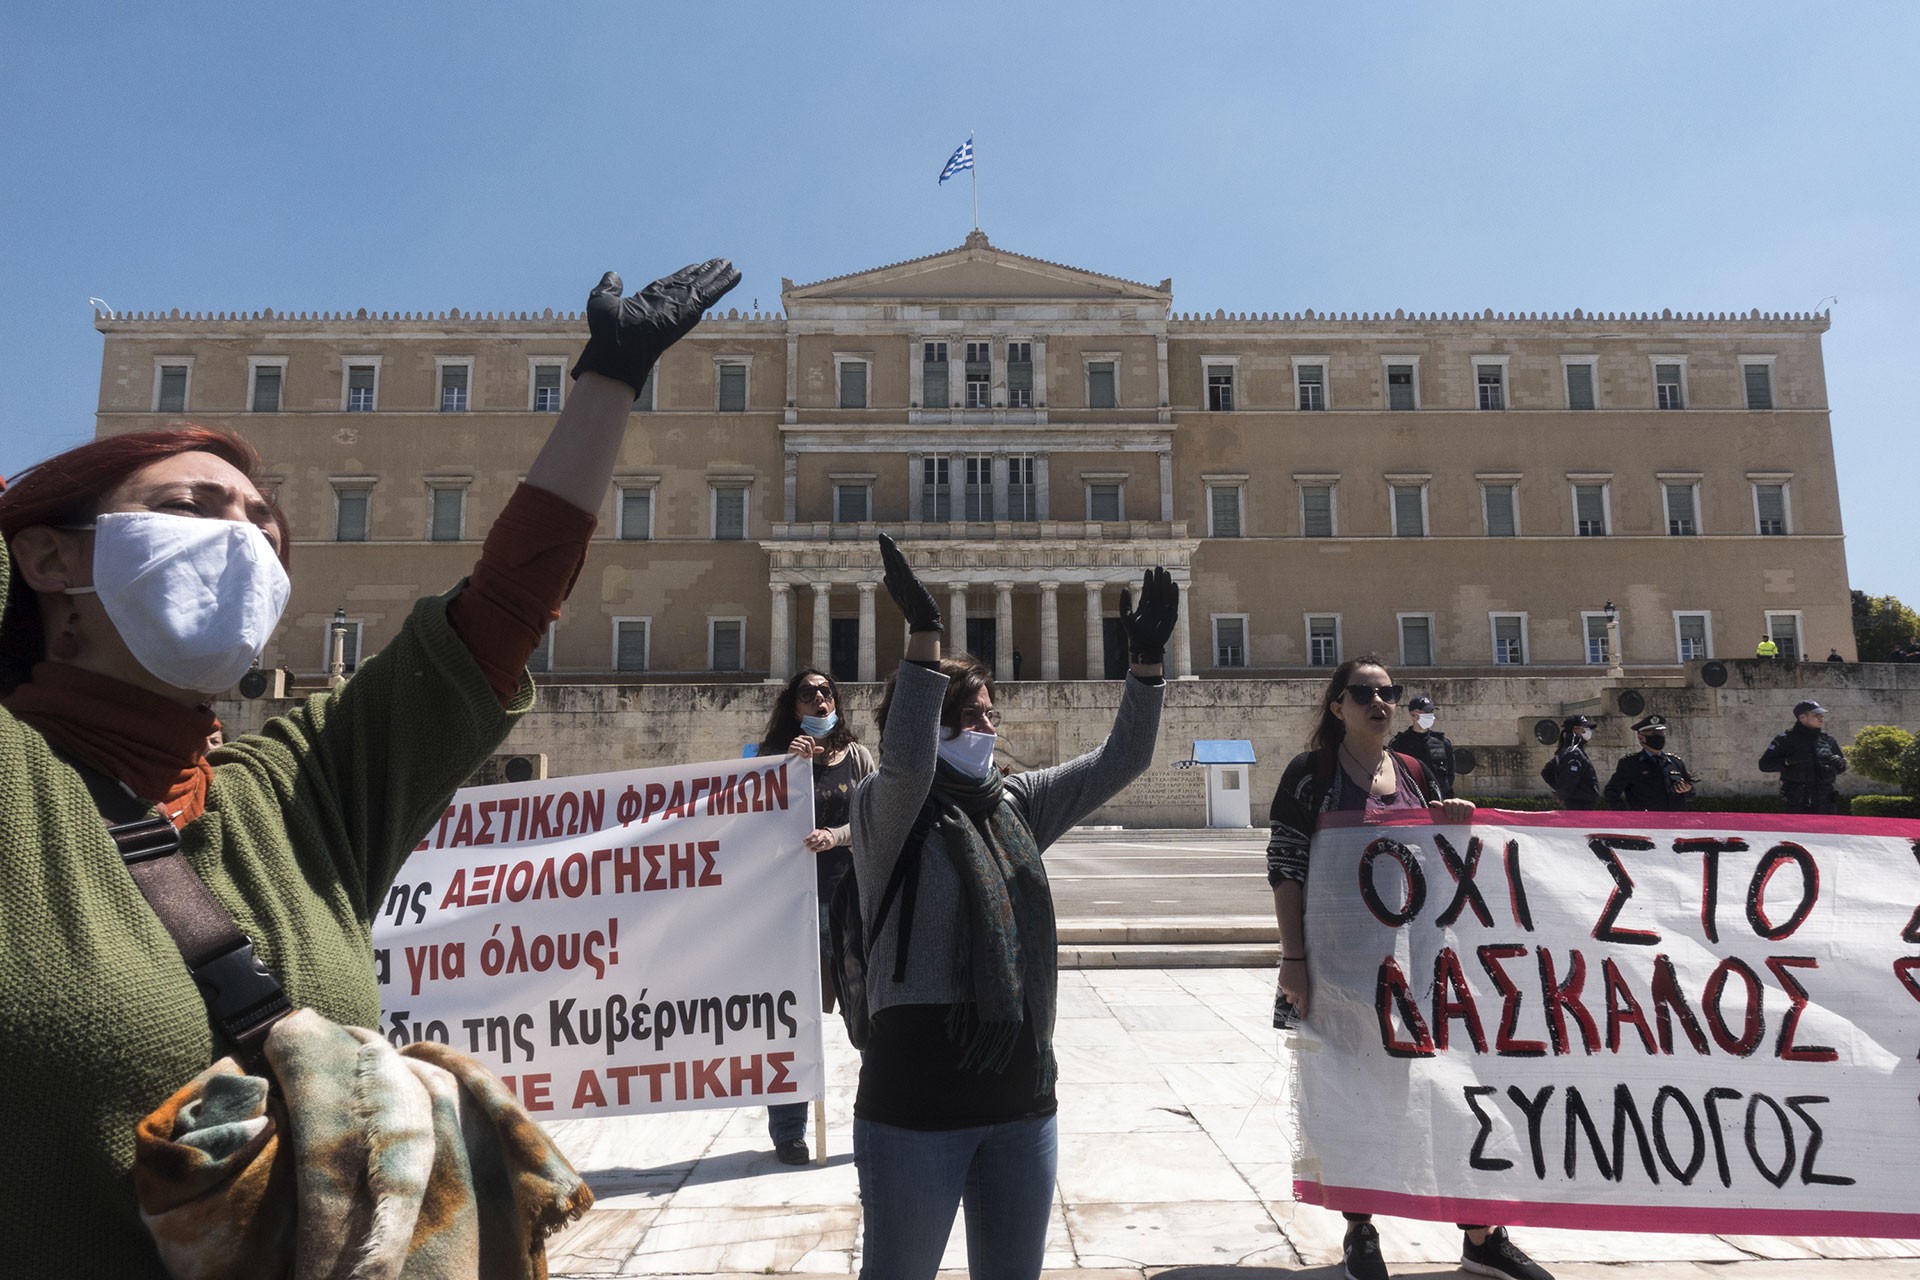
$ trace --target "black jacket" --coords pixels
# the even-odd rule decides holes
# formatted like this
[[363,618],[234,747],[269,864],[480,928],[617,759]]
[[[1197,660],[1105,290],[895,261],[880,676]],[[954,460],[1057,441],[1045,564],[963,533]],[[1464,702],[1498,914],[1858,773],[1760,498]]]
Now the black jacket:
[[1410,726],[1394,737],[1389,744],[1389,750],[1417,758],[1426,768],[1429,779],[1438,788],[1443,798],[1454,798],[1455,768],[1453,747],[1446,735],[1438,730],[1423,730]]
[[1832,789],[1834,778],[1848,769],[1844,755],[1836,739],[1822,731],[1809,727],[1797,721],[1774,738],[1759,760],[1758,767],[1763,772],[1781,774],[1783,791],[1802,788],[1828,791]]
[[1641,749],[1620,759],[1604,791],[1607,802],[1620,809],[1642,811],[1669,811],[1686,809],[1693,798],[1695,778],[1689,773],[1683,759],[1667,751],[1655,755]]
[[1557,750],[1540,771],[1540,776],[1554,792],[1563,808],[1574,810],[1591,810],[1600,808],[1600,789],[1596,770],[1582,743],[1576,740]]

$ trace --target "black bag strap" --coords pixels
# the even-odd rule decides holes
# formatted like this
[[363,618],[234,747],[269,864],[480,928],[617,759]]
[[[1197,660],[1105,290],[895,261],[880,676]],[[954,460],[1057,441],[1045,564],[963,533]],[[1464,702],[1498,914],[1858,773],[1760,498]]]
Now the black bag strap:
[[281,985],[254,953],[252,943],[181,853],[179,834],[170,821],[135,796],[120,783],[67,757],[86,786],[132,878],[179,949],[216,1024],[250,1065],[256,1064],[270,1028],[294,1008]]
[[902,916],[896,938],[895,963],[892,979],[895,983],[904,982],[912,935],[924,842],[937,826],[938,815],[930,804],[925,804],[918,815],[893,869],[876,910],[875,922],[867,944],[870,948],[877,940],[896,897],[901,900]]

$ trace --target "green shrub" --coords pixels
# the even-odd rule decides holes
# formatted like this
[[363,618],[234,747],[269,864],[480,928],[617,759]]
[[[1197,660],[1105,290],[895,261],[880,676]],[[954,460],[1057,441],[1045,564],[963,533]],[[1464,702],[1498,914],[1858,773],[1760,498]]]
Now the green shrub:
[[1896,781],[1908,796],[1920,795],[1920,736],[1916,736],[1904,748],[1899,758]]
[[1843,748],[1850,768],[1856,773],[1871,780],[1891,785],[1900,785],[1900,761],[1903,754],[1914,742],[1914,735],[1898,727],[1885,725],[1869,725],[1860,730],[1851,745]]
[[1894,796],[1871,794],[1852,797],[1851,815],[1861,817],[1892,818],[1920,818],[1920,801],[1911,796]]

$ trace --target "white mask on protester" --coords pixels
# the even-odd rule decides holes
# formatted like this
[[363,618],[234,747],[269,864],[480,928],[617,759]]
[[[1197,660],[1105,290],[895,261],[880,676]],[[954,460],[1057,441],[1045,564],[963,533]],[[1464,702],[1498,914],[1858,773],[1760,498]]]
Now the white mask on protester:
[[96,518],[92,587],[67,589],[66,595],[97,593],[108,616],[135,659],[153,676],[175,688],[213,694],[230,688],[258,659],[280,618],[290,594],[290,582],[265,534],[253,523],[142,511],[106,513]]
[[803,731],[809,736],[817,738],[833,731],[838,721],[837,712],[830,712],[824,716],[803,715],[800,719]]
[[1577,730],[1576,735],[1579,741],[1583,743],[1588,741],[1592,738],[1593,732],[1591,729],[1584,728]]
[[1422,731],[1430,730],[1435,722],[1436,716],[1432,713],[1420,713],[1415,716],[1414,721],[1416,727]]
[[963,729],[953,738],[941,738],[938,744],[938,757],[957,771],[970,778],[985,778],[993,768],[993,755],[997,740],[996,735]]

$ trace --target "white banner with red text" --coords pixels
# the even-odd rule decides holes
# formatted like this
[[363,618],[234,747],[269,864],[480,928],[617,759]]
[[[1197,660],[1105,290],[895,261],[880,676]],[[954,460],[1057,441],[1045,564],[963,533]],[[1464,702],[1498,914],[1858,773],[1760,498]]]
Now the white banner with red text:
[[1330,1208],[1459,1222],[1770,1235],[1920,1236],[1920,824],[1887,820],[1744,814],[1514,813],[1480,809],[1472,826],[1434,825],[1417,812],[1370,824],[1331,814],[1313,841],[1306,899],[1311,1013],[1299,1034],[1297,1197]]
[[813,856],[802,845],[813,824],[812,768],[783,759],[746,759],[471,788],[460,791],[405,865],[382,906],[373,936],[383,996],[382,1032],[396,1043],[430,1038],[471,1053],[501,1077],[536,1118],[558,1119],[802,1101],[824,1096],[818,913]]

